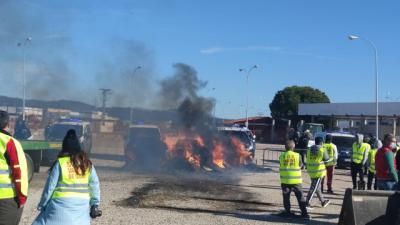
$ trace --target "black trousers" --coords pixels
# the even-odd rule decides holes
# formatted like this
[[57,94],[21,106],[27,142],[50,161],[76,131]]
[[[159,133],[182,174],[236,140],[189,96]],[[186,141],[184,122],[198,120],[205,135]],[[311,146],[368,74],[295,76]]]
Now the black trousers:
[[368,175],[367,188],[369,190],[371,190],[373,180],[375,179],[374,186],[374,190],[377,190],[377,186],[376,177],[375,178],[376,174],[371,172],[372,171],[368,171]]
[[351,172],[353,187],[353,189],[357,189],[357,173],[359,176],[360,181],[363,185],[365,183],[364,181],[364,177],[363,166],[360,162],[360,164],[352,162],[351,165]]
[[11,199],[0,199],[0,225],[18,225],[22,215],[23,208],[18,208],[18,204],[14,198],[9,198]]
[[303,194],[302,189],[302,185],[300,184],[281,184],[282,191],[283,197],[283,202],[286,212],[290,212],[291,208],[290,197],[292,191],[293,191],[297,199],[301,212],[303,215],[307,214],[306,205],[306,201]]
[[306,166],[306,159],[305,161],[306,155],[306,151],[308,150],[304,149],[295,149],[295,152],[299,153],[300,155],[302,166],[302,167]]

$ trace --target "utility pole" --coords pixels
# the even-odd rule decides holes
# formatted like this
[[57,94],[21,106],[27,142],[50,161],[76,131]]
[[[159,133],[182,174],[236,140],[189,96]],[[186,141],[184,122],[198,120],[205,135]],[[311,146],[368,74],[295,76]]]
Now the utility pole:
[[111,89],[101,88],[100,90],[102,94],[102,123],[104,126],[105,120],[106,106],[107,100],[107,96],[112,93]]

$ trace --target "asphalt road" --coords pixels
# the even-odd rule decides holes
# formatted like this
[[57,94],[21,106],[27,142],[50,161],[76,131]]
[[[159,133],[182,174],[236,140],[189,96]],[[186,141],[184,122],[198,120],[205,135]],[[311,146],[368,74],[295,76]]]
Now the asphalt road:
[[[102,198],[101,207],[103,211],[103,216],[92,221],[92,224],[135,224],[139,225],[162,224],[208,225],[213,224],[316,224],[337,224],[345,188],[351,187],[349,171],[337,169],[334,184],[334,189],[338,195],[325,195],[333,202],[326,208],[321,208],[318,199],[314,199],[313,203],[316,207],[311,213],[312,221],[283,218],[277,215],[283,208],[279,179],[277,158],[283,146],[258,144],[255,160],[258,166],[251,166],[244,168],[210,172],[202,171],[191,172],[175,171],[142,172],[137,170],[129,170],[125,168],[122,153],[122,144],[111,146],[105,142],[95,146],[92,158],[100,177]],[[48,168],[42,167],[40,173],[36,174],[31,184],[29,198],[25,207],[21,224],[31,224],[37,214],[36,208],[46,179]],[[306,192],[310,182],[307,174],[303,173],[304,189]],[[299,212],[294,196],[292,200],[293,209]],[[264,149],[271,150],[263,152]]]

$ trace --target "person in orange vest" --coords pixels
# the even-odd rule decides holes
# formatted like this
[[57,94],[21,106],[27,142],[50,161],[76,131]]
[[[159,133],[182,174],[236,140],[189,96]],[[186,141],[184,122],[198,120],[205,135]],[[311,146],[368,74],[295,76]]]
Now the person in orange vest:
[[18,140],[14,139],[8,131],[9,129],[9,114],[5,111],[0,111],[0,189],[0,224],[5,225],[14,225],[19,224],[23,209],[27,199],[28,191],[28,173],[27,164],[24,152],[21,145]]

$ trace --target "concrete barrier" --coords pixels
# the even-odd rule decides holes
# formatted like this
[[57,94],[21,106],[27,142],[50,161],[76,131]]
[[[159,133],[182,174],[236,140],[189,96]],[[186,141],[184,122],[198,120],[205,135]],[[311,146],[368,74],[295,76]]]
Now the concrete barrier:
[[388,191],[362,191],[347,189],[344,198],[338,225],[389,225],[400,224],[400,192]]

